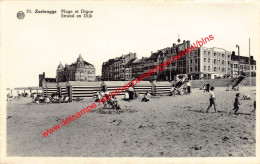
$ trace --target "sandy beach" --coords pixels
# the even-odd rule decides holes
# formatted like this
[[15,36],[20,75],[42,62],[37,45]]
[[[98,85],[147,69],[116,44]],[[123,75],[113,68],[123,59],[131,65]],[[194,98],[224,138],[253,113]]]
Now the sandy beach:
[[209,93],[205,93],[197,88],[192,90],[192,95],[152,97],[149,102],[141,102],[139,99],[129,102],[122,100],[122,97],[118,97],[122,110],[119,114],[113,111],[110,114],[107,109],[97,108],[90,114],[86,114],[59,130],[45,138],[40,134],[43,132],[62,121],[62,119],[79,111],[83,108],[93,103],[95,99],[85,99],[79,102],[55,104],[39,104],[31,103],[31,98],[21,98],[18,100],[7,102],[7,156],[44,157],[155,157],[251,157],[255,156],[256,139],[255,138],[255,113],[250,113],[253,109],[253,102],[255,99],[255,87],[240,87],[241,99],[242,95],[250,92],[252,100],[240,100],[240,109],[237,115],[228,115],[233,106],[235,95],[239,91],[225,91],[226,88],[219,87],[215,89],[217,109],[218,113],[214,113],[213,107],[208,114],[204,113],[209,103]]

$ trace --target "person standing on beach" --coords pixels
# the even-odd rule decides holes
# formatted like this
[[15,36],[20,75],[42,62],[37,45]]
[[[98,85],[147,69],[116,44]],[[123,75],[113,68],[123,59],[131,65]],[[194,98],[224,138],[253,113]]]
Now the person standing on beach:
[[132,100],[133,100],[134,90],[132,86],[130,86],[128,90],[129,94],[129,101]]
[[215,98],[214,89],[216,88],[212,87],[209,89],[211,90],[210,93],[210,97],[209,102],[210,100],[210,105],[208,107],[206,111],[207,114],[208,112],[208,110],[212,107],[210,106],[214,105],[215,114],[217,112],[216,109],[215,99],[217,98]]
[[208,82],[206,85],[207,90],[206,88],[206,92],[209,92],[210,88],[210,84]]
[[191,84],[189,80],[187,83],[187,93],[190,94],[191,92]]

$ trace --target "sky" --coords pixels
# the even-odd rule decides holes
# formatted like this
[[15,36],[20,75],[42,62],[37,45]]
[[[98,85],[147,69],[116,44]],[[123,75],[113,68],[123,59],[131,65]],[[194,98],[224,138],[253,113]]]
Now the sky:
[[[218,47],[237,52],[236,44],[240,45],[240,55],[245,56],[249,56],[249,38],[251,38],[251,55],[255,58],[259,56],[258,48],[259,42],[258,24],[259,16],[256,4],[252,3],[168,3],[127,2],[109,3],[94,2],[92,3],[56,3],[52,2],[24,3],[18,3],[4,2],[1,7],[2,11],[1,24],[1,73],[3,82],[8,88],[21,87],[38,86],[39,82],[39,74],[45,72],[46,77],[55,77],[57,67],[60,62],[64,65],[65,63],[70,64],[76,61],[77,57],[81,54],[84,60],[94,65],[96,69],[96,75],[101,75],[102,63],[111,58],[117,57],[130,52],[136,53],[138,58],[149,57],[151,53],[163,48],[172,46],[173,43],[177,43],[178,33],[181,40],[190,40],[191,43],[195,42],[210,35],[214,35],[214,40],[206,44],[205,47]],[[61,18],[61,9],[70,10],[93,10],[93,18]],[[25,13],[25,18],[21,20],[16,17],[18,11],[26,11],[27,9],[36,10],[56,10],[57,14],[52,15],[48,14]]]

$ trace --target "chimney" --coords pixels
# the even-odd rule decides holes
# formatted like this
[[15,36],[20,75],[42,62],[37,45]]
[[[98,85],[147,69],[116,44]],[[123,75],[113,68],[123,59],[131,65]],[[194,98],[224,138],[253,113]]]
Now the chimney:
[[43,72],[43,78],[45,78],[45,72]]

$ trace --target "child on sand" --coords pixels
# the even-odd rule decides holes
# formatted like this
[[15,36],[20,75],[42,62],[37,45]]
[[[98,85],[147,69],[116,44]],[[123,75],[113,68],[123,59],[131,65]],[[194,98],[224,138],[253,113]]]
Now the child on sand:
[[216,113],[216,106],[215,101],[216,97],[215,99],[214,89],[216,88],[212,87],[209,89],[211,90],[210,93],[210,100],[209,98],[210,104],[208,108],[207,107],[206,113],[208,113],[208,110],[212,107],[210,106],[214,105],[214,109]]
[[[234,109],[232,109],[236,111],[234,113],[236,114],[239,109],[239,105],[241,105],[239,102],[238,98],[240,97],[240,94],[238,93],[237,92],[234,104]],[[231,112],[230,111],[230,113],[231,113]]]

